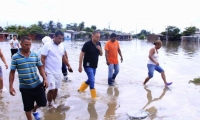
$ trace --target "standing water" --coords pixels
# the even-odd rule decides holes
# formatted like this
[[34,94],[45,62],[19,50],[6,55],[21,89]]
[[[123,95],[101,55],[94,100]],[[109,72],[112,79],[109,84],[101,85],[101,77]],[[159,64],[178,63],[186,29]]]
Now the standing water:
[[[115,87],[109,87],[107,84],[107,79],[108,69],[106,64],[105,55],[99,57],[99,62],[96,74],[95,85],[97,92],[97,100],[91,100],[90,92],[88,88],[84,93],[78,93],[77,91],[82,82],[87,79],[86,72],[78,73],[78,67],[79,55],[84,42],[66,41],[67,50],[70,64],[75,72],[68,74],[74,78],[71,82],[63,83],[58,96],[56,103],[52,109],[44,108],[40,108],[42,119],[49,120],[104,120],[102,119],[111,120],[120,120],[129,119],[126,113],[130,110],[144,110],[152,114],[152,115],[146,118],[147,120],[151,119],[158,120],[196,120],[200,119],[200,86],[187,83],[192,79],[200,76],[199,72],[200,68],[199,59],[200,61],[200,47],[198,42],[163,41],[163,45],[159,52],[159,65],[165,70],[167,81],[173,83],[172,85],[166,88],[160,74],[158,72],[154,72],[154,76],[144,87],[143,82],[146,77],[148,72],[147,65],[149,49],[154,46],[151,42],[136,40],[131,41],[119,41],[124,61],[120,65],[120,71],[116,79],[116,83]],[[9,70],[6,70],[2,62],[0,64],[3,70],[4,86],[4,98],[0,98],[0,118],[3,120],[27,120],[23,111],[23,106],[20,91],[19,93],[18,75],[16,72],[15,77],[14,87],[16,90],[16,96],[12,97],[9,93]],[[11,59],[9,43],[7,42],[2,42],[0,46],[6,59],[9,65]],[[35,51],[41,46],[41,43],[33,42],[32,46],[32,50]],[[104,49],[105,43],[106,42],[102,40],[101,44]]]

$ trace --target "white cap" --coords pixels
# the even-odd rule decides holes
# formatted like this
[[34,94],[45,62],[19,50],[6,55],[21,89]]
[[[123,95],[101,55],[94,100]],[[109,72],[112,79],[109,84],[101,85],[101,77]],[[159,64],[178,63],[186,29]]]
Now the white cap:
[[43,43],[45,44],[51,41],[51,38],[49,36],[45,36],[42,40]]

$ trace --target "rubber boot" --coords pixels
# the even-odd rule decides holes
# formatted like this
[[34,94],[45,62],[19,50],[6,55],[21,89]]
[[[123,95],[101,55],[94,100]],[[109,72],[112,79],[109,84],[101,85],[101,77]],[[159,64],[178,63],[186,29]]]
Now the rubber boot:
[[78,90],[80,92],[84,92],[85,90],[88,86],[88,84],[87,84],[84,82],[83,82]]
[[90,89],[91,95],[91,96],[94,100],[96,97],[96,89]]

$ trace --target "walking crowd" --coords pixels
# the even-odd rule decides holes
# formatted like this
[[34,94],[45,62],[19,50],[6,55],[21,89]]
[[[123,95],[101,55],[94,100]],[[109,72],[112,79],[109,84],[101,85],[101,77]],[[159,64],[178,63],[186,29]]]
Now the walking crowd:
[[[14,79],[15,75],[15,71],[17,70],[19,79],[19,86],[22,98],[25,113],[28,120],[32,120],[32,114],[35,120],[40,120],[41,115],[37,111],[38,108],[47,106],[51,108],[52,106],[52,102],[55,102],[58,92],[59,87],[60,89],[62,82],[63,78],[65,82],[69,81],[68,76],[67,77],[68,72],[74,72],[68,60],[67,49],[63,42],[64,38],[64,34],[60,31],[56,31],[53,41],[50,37],[46,36],[42,39],[43,45],[39,50],[35,53],[30,50],[32,42],[30,38],[25,36],[21,38],[20,45],[15,35],[10,42],[12,59],[11,60],[9,79],[9,90],[11,95],[15,96],[16,92],[13,86]],[[103,55],[102,47],[100,41],[100,34],[97,30],[92,33],[92,39],[84,43],[80,53],[79,60],[79,66],[78,70],[80,73],[84,70],[88,78],[87,80],[82,82],[82,83],[78,89],[79,92],[83,92],[89,87],[91,95],[91,98],[95,99],[97,97],[96,93],[95,84],[95,78],[96,70],[98,66],[98,62],[99,56]],[[115,81],[120,69],[119,62],[123,62],[123,58],[119,43],[116,38],[118,36],[114,33],[110,34],[110,39],[106,42],[104,50],[105,50],[105,55],[106,63],[108,67],[108,74],[107,81],[109,86],[115,86]],[[162,41],[158,40],[154,42],[155,47],[151,48],[149,52],[149,60],[147,64],[148,71],[148,75],[143,84],[145,85],[153,76],[154,70],[159,71],[166,87],[172,84],[172,82],[167,82],[164,71],[159,64],[158,58],[159,56],[158,51],[162,45]],[[2,98],[3,80],[3,76],[2,69],[0,66],[0,94]],[[0,58],[4,63],[7,70],[8,66],[5,59],[2,51],[0,49]],[[42,81],[36,71],[38,70],[43,79]],[[118,54],[120,57],[120,61],[118,61]],[[46,89],[48,90],[46,93]]]

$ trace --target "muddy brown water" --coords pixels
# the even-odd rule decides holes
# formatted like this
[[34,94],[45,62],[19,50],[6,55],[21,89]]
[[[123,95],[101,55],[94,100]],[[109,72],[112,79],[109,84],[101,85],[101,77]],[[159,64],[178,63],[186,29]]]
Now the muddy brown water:
[[[139,110],[143,109],[153,114],[145,120],[153,119],[154,120],[200,120],[200,86],[188,82],[194,78],[200,76],[200,47],[199,42],[184,42],[178,41],[174,42],[168,41],[164,41],[162,47],[159,51],[159,62],[165,71],[166,73],[167,80],[174,83],[168,88],[164,88],[164,84],[159,73],[154,72],[154,77],[144,87],[142,84],[147,74],[147,70],[148,52],[151,47],[153,47],[153,44],[146,41],[134,40],[132,41],[127,41],[119,42],[121,47],[122,52],[124,59],[123,63],[120,63],[120,71],[116,79],[117,84],[114,88],[107,85],[107,76],[108,72],[106,63],[105,56],[100,57],[96,75],[96,82],[95,84],[97,92],[97,100],[91,100],[89,88],[83,93],[78,93],[77,90],[83,81],[87,79],[85,72],[79,73],[78,70],[78,59],[81,48],[84,42],[73,42],[69,41],[65,42],[68,51],[69,61],[75,73],[68,74],[74,78],[71,82],[63,83],[61,88],[54,108],[49,110],[47,107],[39,109],[43,120],[116,120],[125,120],[129,119],[125,113],[129,110],[137,109]],[[23,111],[23,106],[19,89],[18,78],[18,74],[15,74],[14,88],[16,89],[16,96],[12,97],[9,93],[8,83],[9,70],[6,70],[2,62],[0,64],[3,68],[4,88],[4,97],[0,99],[0,120],[27,120]],[[6,59],[8,64],[10,64],[10,47],[8,42],[1,42],[0,46]],[[33,41],[32,50],[35,51],[41,46],[41,43]],[[103,48],[105,44],[103,40],[102,44]]]

